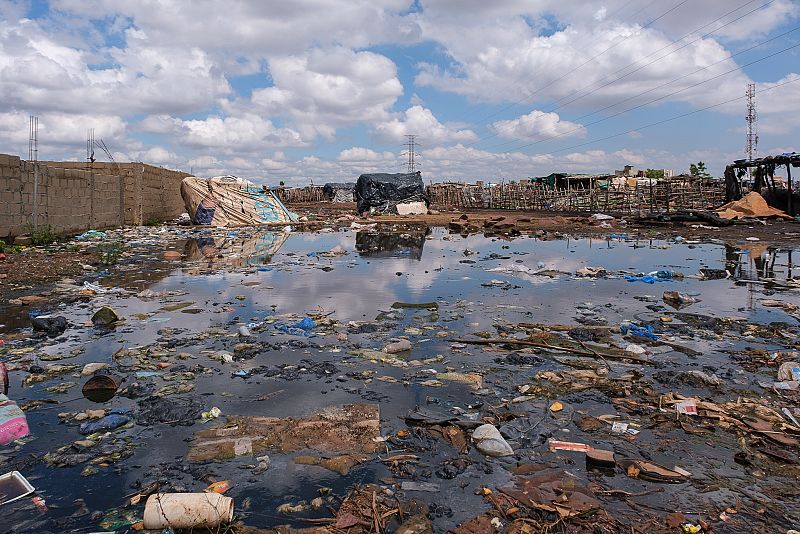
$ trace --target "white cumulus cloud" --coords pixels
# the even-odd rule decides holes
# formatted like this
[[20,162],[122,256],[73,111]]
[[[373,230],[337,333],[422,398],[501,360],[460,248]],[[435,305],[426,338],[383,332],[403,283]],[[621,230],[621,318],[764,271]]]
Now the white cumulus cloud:
[[375,131],[380,139],[396,143],[404,140],[406,135],[416,134],[425,138],[426,142],[438,144],[452,142],[466,142],[476,140],[478,136],[472,130],[461,128],[457,125],[442,124],[434,115],[432,111],[419,105],[414,105],[406,110],[400,118],[395,118],[388,122],[379,124],[375,127]]
[[535,110],[527,114],[510,120],[502,120],[493,123],[492,128],[499,136],[508,139],[533,140],[543,140],[561,137],[584,137],[587,129],[578,123],[562,120],[557,113],[551,112],[547,113],[539,110]]

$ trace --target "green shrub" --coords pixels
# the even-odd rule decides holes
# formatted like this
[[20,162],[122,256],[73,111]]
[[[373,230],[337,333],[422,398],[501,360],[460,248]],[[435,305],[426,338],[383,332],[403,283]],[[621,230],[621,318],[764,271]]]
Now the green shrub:
[[15,245],[11,245],[0,239],[0,252],[9,254],[18,253],[22,250],[22,247]]
[[111,242],[103,243],[98,250],[100,254],[100,263],[105,266],[109,266],[118,263],[120,257],[125,247],[122,241]]
[[31,245],[49,245],[56,241],[57,237],[54,232],[52,226],[48,225],[44,225],[37,228],[30,227]]

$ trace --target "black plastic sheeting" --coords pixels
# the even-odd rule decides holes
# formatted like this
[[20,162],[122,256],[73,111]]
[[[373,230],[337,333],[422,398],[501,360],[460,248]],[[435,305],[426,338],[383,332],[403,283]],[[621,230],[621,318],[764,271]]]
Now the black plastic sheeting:
[[426,237],[429,232],[412,234],[358,231],[356,235],[356,249],[361,257],[394,258],[408,258],[416,260],[421,260]]
[[326,183],[323,187],[323,195],[330,200],[333,200],[338,197],[340,198],[344,197],[348,193],[352,197],[356,185],[352,183]]
[[419,171],[414,173],[403,173],[389,174],[385,173],[363,174],[359,176],[355,186],[358,213],[363,213],[373,208],[381,212],[391,211],[396,212],[397,203],[424,201],[428,206],[429,200],[425,193],[425,187]]

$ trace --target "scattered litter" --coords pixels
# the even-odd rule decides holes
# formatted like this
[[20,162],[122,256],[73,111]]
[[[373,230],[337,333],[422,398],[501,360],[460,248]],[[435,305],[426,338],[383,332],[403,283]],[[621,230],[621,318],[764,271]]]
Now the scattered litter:
[[305,418],[284,418],[245,416],[227,416],[228,423],[222,426],[198,431],[195,435],[196,439],[190,445],[188,456],[189,462],[201,462],[230,459],[237,456],[259,454],[271,450],[291,452],[306,448],[327,453],[371,453],[378,450],[378,445],[371,439],[380,435],[380,419],[377,405],[357,404],[330,408],[319,413]]
[[96,311],[92,317],[92,323],[96,326],[111,326],[120,321],[122,319],[112,307],[104,306]]
[[436,492],[440,492],[440,485],[435,483],[425,482],[403,481],[401,484],[401,489],[404,491],[417,491]]
[[232,498],[215,493],[156,493],[148,497],[144,511],[144,529],[174,529],[215,528],[228,524],[233,520],[234,502]]
[[12,471],[0,476],[0,505],[7,504],[21,499],[33,493],[35,489],[22,474],[17,471]]
[[497,457],[509,456],[514,454],[513,450],[494,426],[489,424],[485,424],[480,426],[473,431],[472,438],[475,443],[477,449],[488,456]]
[[86,381],[82,389],[82,393],[84,397],[93,402],[102,403],[109,401],[114,397],[119,387],[118,383],[113,377],[106,375],[96,375]]
[[686,399],[675,404],[675,407],[678,414],[697,415],[697,407],[695,401],[692,399]]
[[785,362],[780,365],[777,375],[778,381],[800,381],[800,363],[792,361],[788,362]]
[[81,424],[79,430],[81,434],[88,435],[100,432],[106,432],[114,430],[127,424],[131,421],[131,417],[125,413],[119,413],[122,412],[127,412],[124,410],[114,410],[110,413],[97,421],[88,421]]
[[682,309],[698,301],[693,297],[687,294],[676,291],[665,291],[663,294],[663,301],[675,309]]
[[27,436],[30,432],[25,414],[14,401],[10,400],[5,394],[0,394],[0,445],[7,445],[13,441]]
[[413,348],[409,340],[402,339],[392,343],[387,344],[384,348],[384,352],[388,354],[394,354],[409,351]]

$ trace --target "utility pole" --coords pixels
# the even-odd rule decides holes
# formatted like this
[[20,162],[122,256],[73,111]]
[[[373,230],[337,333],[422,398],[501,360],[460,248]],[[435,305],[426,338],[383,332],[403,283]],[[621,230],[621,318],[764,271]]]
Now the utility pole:
[[406,147],[407,151],[407,173],[413,173],[416,171],[415,150],[416,145],[415,142],[415,138],[418,136],[411,134],[413,135],[406,135],[407,139]]

